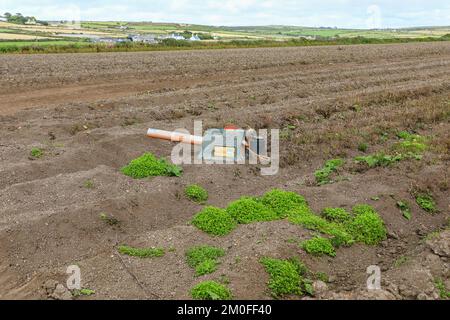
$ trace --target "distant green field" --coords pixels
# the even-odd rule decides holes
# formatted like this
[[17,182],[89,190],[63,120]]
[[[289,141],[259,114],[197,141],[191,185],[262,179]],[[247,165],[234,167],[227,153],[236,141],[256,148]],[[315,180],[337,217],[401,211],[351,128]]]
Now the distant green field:
[[271,36],[275,35],[292,37],[305,36],[332,37],[361,37],[381,39],[398,38],[409,38],[432,37],[439,37],[450,33],[450,27],[423,28],[407,29],[366,30],[350,29],[318,28],[314,28],[275,26],[269,26],[267,27],[224,27],[224,30],[242,33],[250,35]]

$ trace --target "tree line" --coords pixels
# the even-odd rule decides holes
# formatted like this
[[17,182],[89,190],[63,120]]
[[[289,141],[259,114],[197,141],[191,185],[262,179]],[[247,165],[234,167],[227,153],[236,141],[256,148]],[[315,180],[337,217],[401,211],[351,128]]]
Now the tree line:
[[11,23],[20,24],[24,24],[28,22],[29,21],[34,21],[37,23],[44,25],[48,25],[49,24],[45,21],[41,21],[37,20],[34,16],[25,16],[20,13],[12,14],[8,12],[7,11],[4,15],[4,16],[7,20],[7,22]]

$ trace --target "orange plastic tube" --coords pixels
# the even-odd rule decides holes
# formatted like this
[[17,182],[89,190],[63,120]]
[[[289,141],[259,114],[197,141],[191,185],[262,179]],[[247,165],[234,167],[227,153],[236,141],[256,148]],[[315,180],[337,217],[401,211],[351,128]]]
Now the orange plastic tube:
[[154,129],[148,129],[147,136],[151,138],[159,139],[164,140],[175,142],[180,142],[188,144],[199,145],[203,144],[203,137],[196,136],[177,132]]

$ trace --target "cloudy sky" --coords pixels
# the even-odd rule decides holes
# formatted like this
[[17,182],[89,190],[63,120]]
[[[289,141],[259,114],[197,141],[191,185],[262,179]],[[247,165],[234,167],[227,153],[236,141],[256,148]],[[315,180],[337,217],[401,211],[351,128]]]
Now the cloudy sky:
[[40,19],[51,20],[74,20],[79,16],[84,20],[95,20],[104,21],[111,20],[134,21],[177,22],[216,25],[272,25],[321,26],[353,28],[377,28],[423,26],[437,26],[450,25],[450,0],[288,0],[135,0],[118,1],[108,0],[100,0],[96,1],[84,0],[0,0],[0,13],[9,12],[13,13],[20,12],[26,15],[33,15]]

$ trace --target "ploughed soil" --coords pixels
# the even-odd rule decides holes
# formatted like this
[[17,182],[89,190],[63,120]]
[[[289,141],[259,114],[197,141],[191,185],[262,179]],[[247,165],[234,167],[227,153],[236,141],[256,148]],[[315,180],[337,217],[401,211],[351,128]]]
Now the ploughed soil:
[[[68,298],[63,289],[54,290],[57,284],[66,285],[68,265],[80,266],[83,287],[95,290],[95,295],[77,299],[190,299],[190,287],[206,279],[227,280],[234,297],[240,299],[272,299],[267,287],[268,276],[258,260],[265,256],[279,258],[299,257],[313,272],[325,272],[330,278],[326,289],[316,293],[318,299],[439,299],[434,282],[440,278],[450,288],[448,219],[450,215],[449,169],[450,155],[450,42],[417,44],[254,49],[170,52],[35,55],[0,55],[0,299],[37,299]],[[325,207],[351,208],[356,204],[366,203],[373,206],[385,221],[389,237],[379,246],[356,245],[339,249],[335,258],[309,256],[295,243],[311,237],[312,232],[284,221],[241,225],[228,236],[219,238],[209,236],[188,223],[203,206],[192,203],[183,194],[184,187],[195,182],[209,191],[208,205],[223,207],[242,196],[258,196],[276,187],[301,193],[318,214]],[[173,146],[171,142],[152,140],[146,137],[147,128],[193,130],[193,120],[203,120],[204,128],[222,127],[231,123],[244,128],[282,128],[280,147],[281,167],[276,176],[261,176],[258,166],[238,166],[184,165],[183,177],[162,177],[134,180],[121,174],[120,168],[147,151],[161,157],[169,157]],[[354,163],[354,157],[365,154],[357,146],[366,142],[368,155],[389,148],[396,140],[398,130],[407,130],[427,137],[429,147],[421,160],[406,160],[390,166],[368,169]],[[216,273],[198,278],[185,262],[185,249],[202,244],[217,245],[227,250]],[[328,160],[337,157],[345,159],[347,164],[333,176],[334,183],[318,187],[313,174]],[[122,244],[138,247],[164,247],[167,253],[162,258],[142,259],[118,255],[117,246]],[[415,203],[414,193],[418,190],[432,193],[440,212],[428,214]],[[382,271],[382,291],[369,292],[366,287],[367,266],[378,265]],[[395,204],[402,199],[411,205],[412,219],[407,221]],[[112,227],[99,218],[102,213],[117,219],[120,223]],[[45,154],[37,159],[30,156],[32,148],[41,148]]]

